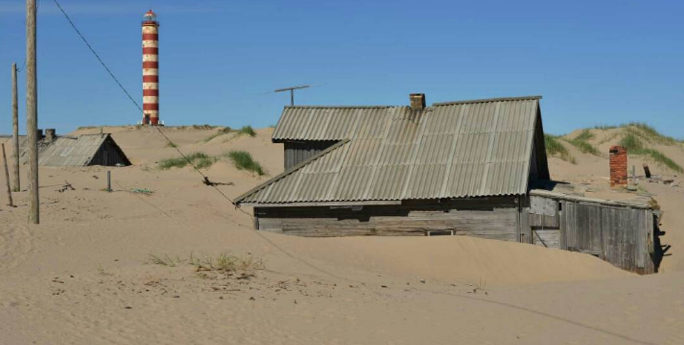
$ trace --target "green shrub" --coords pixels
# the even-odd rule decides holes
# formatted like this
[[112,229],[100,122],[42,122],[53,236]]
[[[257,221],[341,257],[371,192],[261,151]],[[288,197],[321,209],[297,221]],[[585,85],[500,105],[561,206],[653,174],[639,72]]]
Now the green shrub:
[[252,158],[251,154],[245,151],[231,151],[224,155],[231,160],[237,169],[242,170],[252,171],[260,176],[264,175],[265,173],[261,165]]
[[576,160],[574,159],[556,136],[545,134],[544,136],[545,144],[547,155],[551,156],[555,156],[565,161],[567,161],[573,164],[576,164]]

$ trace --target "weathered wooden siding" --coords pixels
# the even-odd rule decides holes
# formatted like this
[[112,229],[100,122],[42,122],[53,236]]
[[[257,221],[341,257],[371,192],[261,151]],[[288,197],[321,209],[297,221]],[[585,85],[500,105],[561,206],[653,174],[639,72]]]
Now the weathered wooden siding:
[[656,267],[649,251],[649,246],[656,231],[655,219],[652,210],[644,209],[580,203],[568,201],[561,201],[564,209],[561,220],[567,250],[584,252],[594,255],[626,270],[641,273],[652,273],[656,271]]
[[532,230],[533,236],[533,244],[544,247],[549,248],[553,248],[560,249],[560,229],[536,229]]
[[261,207],[255,209],[258,229],[268,231],[280,232],[293,235],[326,237],[331,236],[408,235],[424,236],[427,232],[444,230],[453,231],[455,235],[465,235],[510,241],[518,241],[518,206],[512,196],[501,198],[483,198],[439,203],[435,202],[405,202],[400,205],[378,205],[359,207],[355,209],[339,207]]
[[286,170],[310,158],[326,149],[336,143],[336,141],[288,141],[284,143],[284,168]]
[[550,197],[530,196],[529,207],[523,209],[523,213],[529,213],[529,224],[532,235],[532,243],[540,245],[585,253],[598,257],[622,269],[643,274],[657,272],[655,255],[653,251],[655,236],[659,232],[653,210],[644,208],[605,204],[578,200],[563,200]]

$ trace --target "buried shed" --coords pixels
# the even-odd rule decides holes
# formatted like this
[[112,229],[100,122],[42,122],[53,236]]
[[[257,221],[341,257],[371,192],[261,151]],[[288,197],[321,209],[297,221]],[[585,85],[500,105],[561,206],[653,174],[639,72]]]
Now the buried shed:
[[[434,235],[464,235],[542,245],[549,247],[583,252],[597,256],[627,270],[648,274],[657,270],[656,260],[648,257],[649,245],[658,234],[652,211],[646,205],[638,215],[639,223],[631,228],[612,223],[632,206],[605,201],[594,206],[601,210],[610,207],[618,210],[615,216],[561,210],[558,205],[568,205],[566,210],[574,210],[574,206],[560,195],[531,195],[532,187],[550,180],[544,139],[539,96],[490,99],[441,103],[426,107],[423,94],[412,94],[410,106],[365,106],[357,107],[291,106],[285,108],[273,135],[272,142],[285,144],[285,171],[237,198],[236,206],[254,206],[255,226],[260,230],[301,236]],[[586,232],[590,238],[605,238],[603,251],[597,255],[594,247],[573,240]],[[587,216],[593,222],[606,222],[605,231],[582,226]],[[618,242],[627,237],[635,239],[622,251]],[[541,212],[553,224],[536,224]],[[545,199],[556,208],[539,208]],[[625,254],[611,255],[615,250]],[[556,232],[546,231],[555,226]]]
[[39,165],[44,166],[89,166],[94,165],[113,166],[120,165],[127,166],[132,164],[111,136],[111,134],[90,134],[80,135],[76,137],[66,136],[60,136],[51,141],[44,139],[39,144]]

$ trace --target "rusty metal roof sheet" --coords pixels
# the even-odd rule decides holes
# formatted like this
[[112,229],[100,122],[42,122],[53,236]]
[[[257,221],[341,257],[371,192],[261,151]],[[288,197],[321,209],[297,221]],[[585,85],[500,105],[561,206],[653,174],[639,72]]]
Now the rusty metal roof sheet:
[[408,107],[286,107],[273,135],[273,140],[342,140],[338,144],[305,162],[277,176],[236,199],[236,203],[269,204],[350,201],[380,201],[510,195],[521,195],[527,192],[535,126],[539,112],[539,96],[469,101],[436,104],[421,111],[413,111]]

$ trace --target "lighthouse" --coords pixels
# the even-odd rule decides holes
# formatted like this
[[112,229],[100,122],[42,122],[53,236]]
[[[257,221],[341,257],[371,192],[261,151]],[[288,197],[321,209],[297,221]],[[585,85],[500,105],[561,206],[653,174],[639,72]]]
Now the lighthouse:
[[143,54],[142,58],[143,78],[143,124],[155,125],[159,125],[159,88],[158,39],[158,31],[159,23],[154,12],[150,10],[143,16],[142,27],[142,44]]

